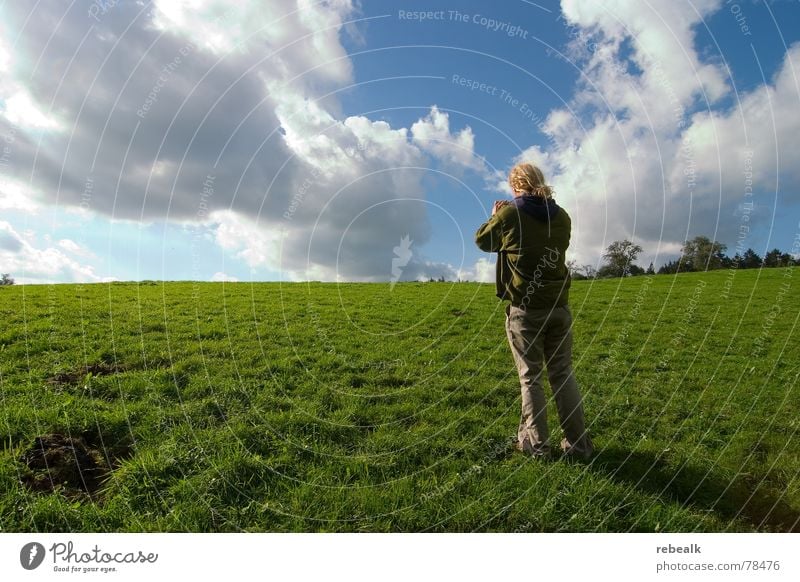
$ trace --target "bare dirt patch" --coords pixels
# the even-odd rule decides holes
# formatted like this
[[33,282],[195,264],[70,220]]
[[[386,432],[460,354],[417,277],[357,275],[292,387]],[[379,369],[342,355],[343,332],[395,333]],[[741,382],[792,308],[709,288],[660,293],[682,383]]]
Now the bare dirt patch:
[[83,381],[88,374],[95,376],[104,376],[124,372],[128,368],[120,364],[109,364],[104,362],[100,362],[84,366],[76,370],[59,373],[47,378],[46,382],[51,385],[58,386],[74,385]]
[[91,497],[97,494],[105,478],[111,470],[102,452],[96,448],[87,444],[83,438],[55,433],[36,437],[31,447],[24,451],[19,459],[27,469],[23,474],[21,480],[23,484],[32,490],[46,493],[60,491],[68,497],[74,497],[86,494]]

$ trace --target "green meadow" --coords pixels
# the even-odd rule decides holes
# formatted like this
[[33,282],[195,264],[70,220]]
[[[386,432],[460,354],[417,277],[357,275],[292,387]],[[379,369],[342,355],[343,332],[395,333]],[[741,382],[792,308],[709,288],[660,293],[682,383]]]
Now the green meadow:
[[[574,318],[574,363],[597,455],[589,464],[528,460],[510,446],[519,418],[519,385],[505,335],[503,306],[488,283],[401,283],[397,284],[144,282],[85,285],[15,286],[0,288],[0,529],[5,532],[38,531],[494,531],[515,532],[790,531],[800,529],[800,354],[798,332],[800,270],[774,268],[573,282],[570,302]],[[561,440],[554,406],[550,403],[552,439]]]

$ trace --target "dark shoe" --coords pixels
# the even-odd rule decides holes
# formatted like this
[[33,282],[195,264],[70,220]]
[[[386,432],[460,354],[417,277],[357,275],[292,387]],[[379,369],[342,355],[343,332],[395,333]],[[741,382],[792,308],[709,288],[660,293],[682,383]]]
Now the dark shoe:
[[594,455],[594,447],[592,441],[587,434],[585,438],[584,446],[580,448],[568,445],[568,441],[566,439],[562,440],[561,446],[563,451],[562,458],[567,461],[572,461],[584,463],[591,461]]

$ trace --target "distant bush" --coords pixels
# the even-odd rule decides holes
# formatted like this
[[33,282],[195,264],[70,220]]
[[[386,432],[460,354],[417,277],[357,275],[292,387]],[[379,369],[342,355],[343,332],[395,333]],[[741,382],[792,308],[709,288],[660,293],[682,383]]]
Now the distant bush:
[[7,273],[0,275],[0,285],[4,286],[7,285],[11,285],[15,284],[15,280]]

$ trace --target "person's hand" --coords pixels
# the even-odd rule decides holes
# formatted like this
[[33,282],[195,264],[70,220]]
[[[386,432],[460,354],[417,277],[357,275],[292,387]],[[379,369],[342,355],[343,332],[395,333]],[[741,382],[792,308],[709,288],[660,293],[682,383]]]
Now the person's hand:
[[492,215],[496,214],[497,211],[502,207],[510,203],[510,201],[506,200],[497,200],[496,202],[495,200],[492,210]]

